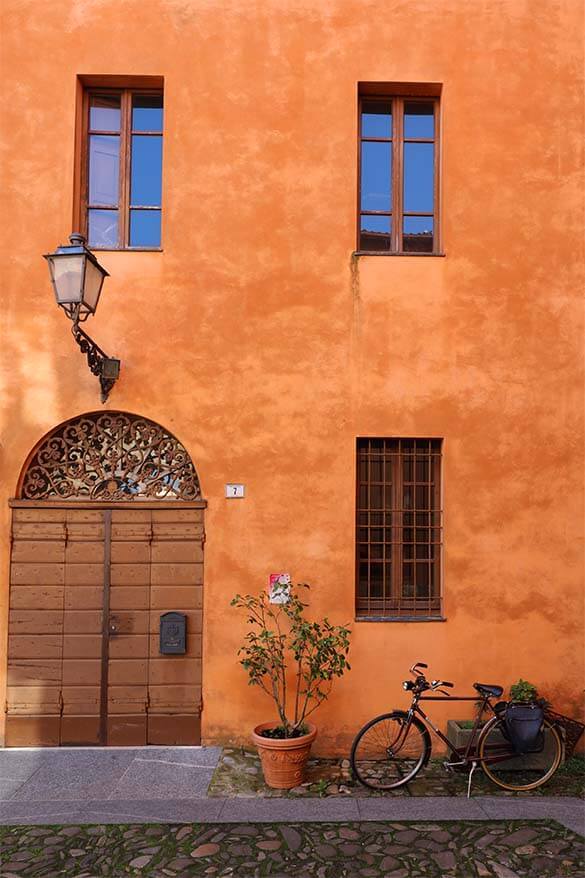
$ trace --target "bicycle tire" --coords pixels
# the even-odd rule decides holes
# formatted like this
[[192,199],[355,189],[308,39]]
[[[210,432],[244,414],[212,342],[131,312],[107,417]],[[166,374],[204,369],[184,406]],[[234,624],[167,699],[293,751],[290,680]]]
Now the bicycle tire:
[[[548,735],[541,751],[537,753],[517,754],[503,731],[503,721],[498,717],[492,717],[484,727],[478,740],[478,755],[484,772],[497,786],[510,791],[526,791],[542,786],[553,776],[561,763],[563,748],[562,742],[557,730],[550,722],[544,719],[544,728]],[[488,750],[491,746],[493,754],[503,754],[507,748],[510,753],[510,759],[490,764],[485,763],[484,759],[490,760]]]
[[[389,790],[403,786],[413,779],[428,761],[431,751],[431,739],[428,731],[422,722],[416,717],[411,717],[405,739],[400,744],[396,754],[391,754],[392,744],[399,742],[399,736],[408,720],[408,713],[403,711],[394,711],[374,718],[364,725],[357,734],[353,742],[350,755],[350,763],[353,775],[362,785],[375,790]],[[402,774],[402,762],[407,770],[407,774]]]

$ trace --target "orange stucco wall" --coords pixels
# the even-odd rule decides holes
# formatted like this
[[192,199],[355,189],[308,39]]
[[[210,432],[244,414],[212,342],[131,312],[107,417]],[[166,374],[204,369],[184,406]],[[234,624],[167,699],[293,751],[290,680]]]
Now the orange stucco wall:
[[[316,717],[321,753],[345,746],[363,719],[406,700],[398,685],[415,659],[466,691],[475,679],[508,685],[520,676],[534,682],[561,710],[579,712],[583,681],[582,255],[583,5],[575,0],[483,0],[301,0],[51,0],[5,0],[2,55],[4,156],[0,539],[0,705],[4,703],[10,499],[27,454],[42,435],[65,419],[99,408],[98,383],[90,374],[52,297],[43,254],[65,240],[72,229],[77,75],[102,74],[165,76],[163,253],[101,253],[109,274],[97,315],[86,327],[107,352],[122,358],[122,376],[105,406],[142,414],[173,431],[193,456],[209,506],[206,515],[203,733],[206,740],[246,739],[250,726],[272,715],[263,695],[249,688],[235,656],[244,628],[228,601],[236,591],[260,589],[275,570],[312,583],[311,609],[340,622],[354,619],[354,456],[356,435],[444,437],[445,623],[353,623],[351,670]],[[355,257],[357,81],[442,82],[442,208],[444,257]],[[228,503],[223,496],[225,481],[245,482],[247,499]]]

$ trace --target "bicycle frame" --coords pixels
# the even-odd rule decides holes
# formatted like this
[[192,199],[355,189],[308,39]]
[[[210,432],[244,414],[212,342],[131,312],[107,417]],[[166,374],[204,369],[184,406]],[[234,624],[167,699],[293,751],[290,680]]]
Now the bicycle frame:
[[[416,714],[421,718],[427,728],[430,727],[434,732],[447,746],[452,756],[457,757],[457,761],[445,764],[453,766],[458,765],[463,766],[474,762],[479,763],[488,762],[489,764],[510,758],[509,750],[504,754],[494,756],[488,760],[479,758],[475,748],[482,716],[487,707],[495,715],[497,715],[490,701],[492,696],[482,696],[478,694],[471,696],[462,696],[438,695],[426,696],[422,694],[414,695],[408,714],[409,719],[406,725],[406,731],[410,725],[411,718]],[[456,747],[436,726],[420,706],[420,701],[440,701],[444,702],[465,701],[481,702],[481,708],[478,712],[466,747]]]

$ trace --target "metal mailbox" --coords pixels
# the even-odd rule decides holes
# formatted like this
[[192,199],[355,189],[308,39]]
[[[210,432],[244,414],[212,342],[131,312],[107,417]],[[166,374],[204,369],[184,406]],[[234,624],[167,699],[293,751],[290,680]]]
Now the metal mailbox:
[[173,611],[165,613],[160,616],[160,632],[159,649],[160,653],[165,655],[182,654],[186,653],[186,618],[185,614]]

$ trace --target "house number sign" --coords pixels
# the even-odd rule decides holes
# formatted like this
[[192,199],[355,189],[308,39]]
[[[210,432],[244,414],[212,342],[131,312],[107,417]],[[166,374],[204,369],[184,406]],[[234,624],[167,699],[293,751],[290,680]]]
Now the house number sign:
[[230,483],[225,485],[225,495],[227,499],[244,498],[245,496],[245,485],[240,483]]

